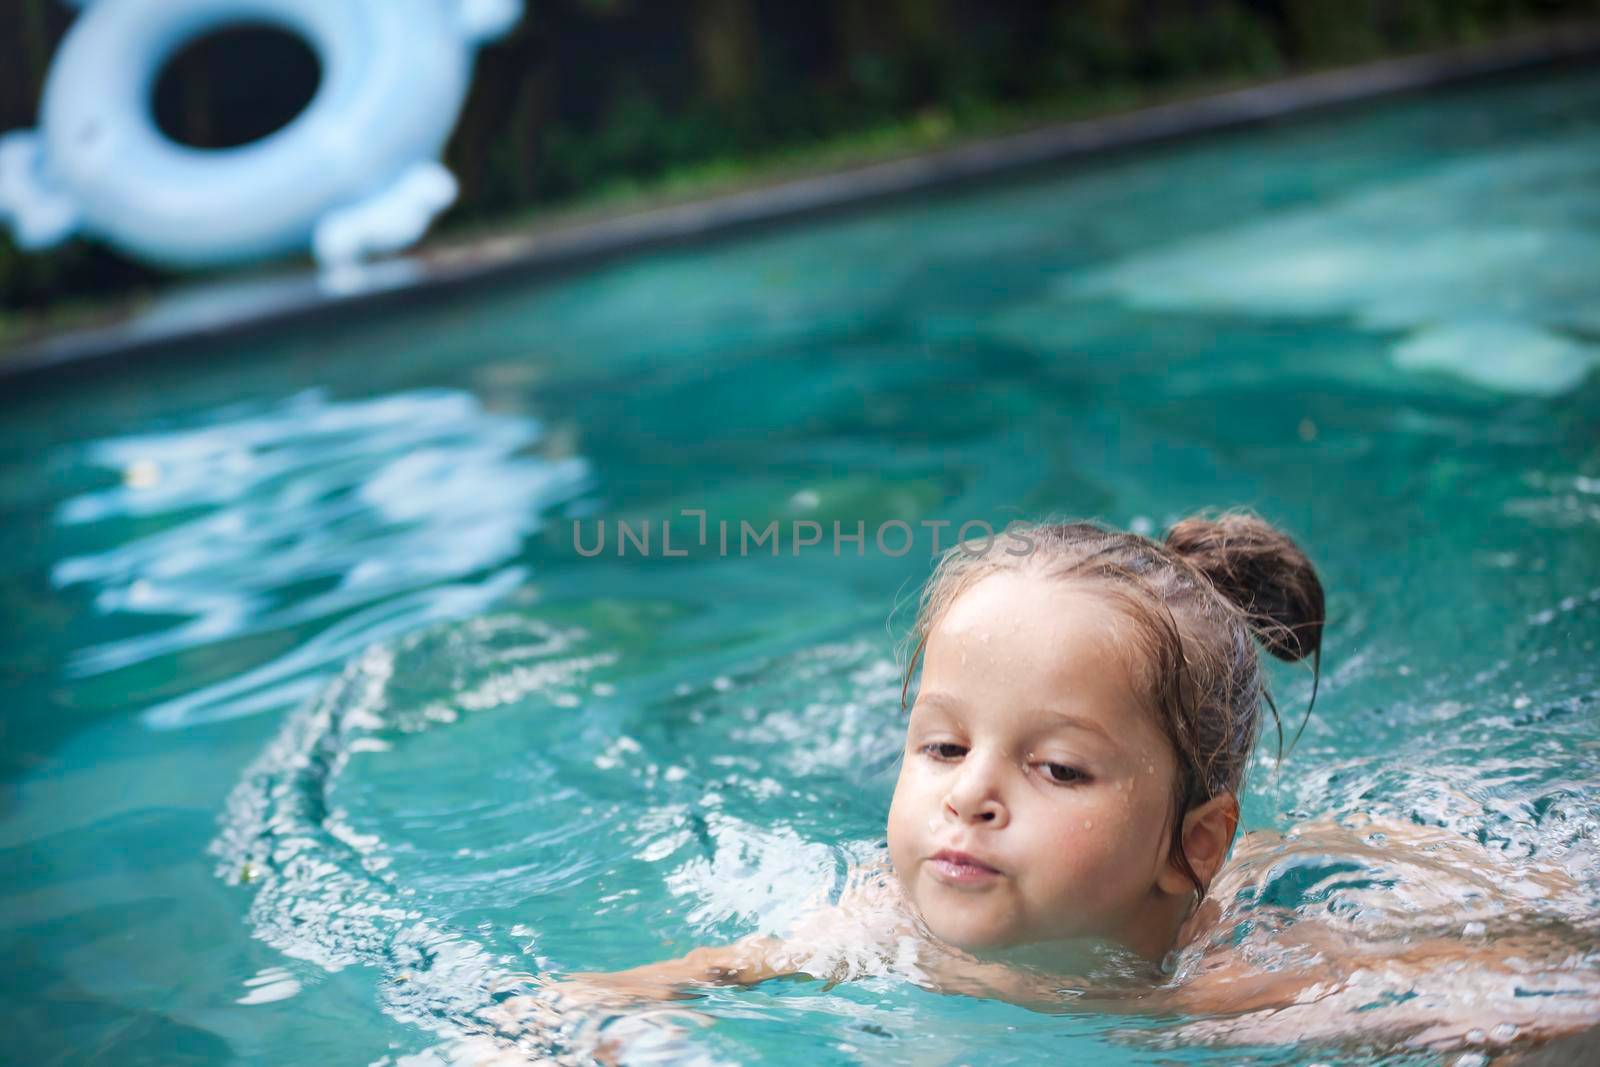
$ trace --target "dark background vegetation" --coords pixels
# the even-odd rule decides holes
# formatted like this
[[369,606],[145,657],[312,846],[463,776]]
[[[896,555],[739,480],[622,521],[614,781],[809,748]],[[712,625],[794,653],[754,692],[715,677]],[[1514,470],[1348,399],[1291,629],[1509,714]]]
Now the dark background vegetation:
[[[900,122],[939,136],[998,128],[997,116],[1071,114],[1124,105],[1157,92],[1261,78],[1501,36],[1538,24],[1600,15],[1600,0],[825,0],[803,4],[773,0],[528,0],[526,15],[514,33],[481,52],[470,98],[448,149],[447,161],[462,181],[462,195],[445,224],[480,223],[662,181],[684,170],[722,162],[735,173],[744,161],[803,151]],[[158,123],[175,138],[204,148],[243,143],[285,124],[314,93],[318,61],[304,45],[276,31],[241,28],[200,42],[173,59],[153,94]],[[106,297],[151,287],[168,277],[82,239],[42,254],[23,255],[0,233],[0,311],[29,311],[62,300]],[[59,0],[4,0],[0,7],[0,131],[33,125],[49,61],[75,13]]]

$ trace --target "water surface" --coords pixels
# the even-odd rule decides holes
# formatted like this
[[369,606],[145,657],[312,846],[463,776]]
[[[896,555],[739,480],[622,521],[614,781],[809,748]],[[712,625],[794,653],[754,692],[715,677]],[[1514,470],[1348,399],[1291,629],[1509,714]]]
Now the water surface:
[[[1152,532],[1198,507],[1246,503],[1293,532],[1323,571],[1331,612],[1318,708],[1280,774],[1265,747],[1244,806],[1247,828],[1374,813],[1451,831],[1514,862],[1558,864],[1582,889],[1546,919],[1595,914],[1600,604],[1600,212],[1600,76],[1569,73],[1514,79],[1089,163],[1047,177],[704,248],[644,256],[577,277],[230,346],[203,364],[154,362],[0,403],[0,668],[5,678],[1,984],[24,1060],[400,1062],[438,1049],[491,1002],[495,974],[628,966],[782,924],[880,840],[902,734],[894,646],[931,557],[930,522],[1081,514]],[[719,991],[699,1006],[718,1021],[687,1039],[707,1062],[779,1060],[802,1039],[826,1062],[1015,1062],[1071,1051],[1113,1062],[1169,1060],[1158,1021],[1049,1016],[875,979]],[[741,555],[694,544],[686,508],[748,523],[911,524],[919,538],[904,556],[852,545]],[[571,525],[669,520],[686,556],[579,554]],[[1280,878],[1280,904],[1336,911],[1347,887],[1334,869]],[[1181,1058],[1295,1062],[1288,1046],[1184,1051]],[[1292,716],[1310,694],[1305,671],[1277,672],[1280,705]],[[1367,1062],[1381,1046],[1320,1052],[1321,1062]]]

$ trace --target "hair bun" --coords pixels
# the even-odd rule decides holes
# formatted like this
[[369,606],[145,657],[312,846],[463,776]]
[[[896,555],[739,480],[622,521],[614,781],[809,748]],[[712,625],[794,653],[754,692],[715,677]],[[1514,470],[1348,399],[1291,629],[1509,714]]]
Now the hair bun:
[[1249,513],[1229,512],[1216,518],[1190,517],[1175,524],[1165,536],[1168,547],[1207,576],[1221,593],[1240,607],[1249,617],[1256,636],[1267,650],[1282,660],[1295,661],[1319,652],[1325,615],[1323,587],[1310,560],[1290,538],[1262,519]]

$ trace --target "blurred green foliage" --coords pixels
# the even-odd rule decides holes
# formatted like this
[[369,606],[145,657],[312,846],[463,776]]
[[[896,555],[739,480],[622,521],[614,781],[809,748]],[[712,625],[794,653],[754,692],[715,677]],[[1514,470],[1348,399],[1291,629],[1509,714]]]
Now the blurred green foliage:
[[[687,171],[733,173],[753,157],[828,158],[828,147],[896,124],[911,131],[907,144],[932,143],[962,130],[993,128],[1000,113],[1081,113],[1169,87],[1252,79],[1491,38],[1542,23],[1600,15],[1600,0],[822,0],[807,5],[754,0],[531,0],[516,32],[480,54],[473,90],[448,150],[447,161],[462,181],[462,196],[445,223],[483,225],[533,208],[596,199],[619,190],[666,182]],[[226,49],[191,48],[154,105],[167,132],[199,146],[232,143],[306,97],[314,69],[289,77],[267,47],[257,65]],[[0,234],[0,310],[36,309],[65,300],[109,296],[151,286],[166,276],[83,240],[40,254],[23,255]],[[13,0],[0,7],[0,34],[12,61],[0,66],[0,130],[32,125],[51,55],[70,24],[72,10],[57,0]]]

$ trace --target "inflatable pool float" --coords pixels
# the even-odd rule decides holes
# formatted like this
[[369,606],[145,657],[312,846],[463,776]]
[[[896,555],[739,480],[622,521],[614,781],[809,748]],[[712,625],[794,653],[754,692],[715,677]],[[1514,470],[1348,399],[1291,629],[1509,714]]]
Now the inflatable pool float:
[[[438,160],[467,93],[476,46],[507,31],[522,14],[519,0],[82,0],[83,13],[71,28],[50,67],[42,98],[40,127],[0,137],[0,220],[9,222],[21,248],[43,249],[77,233],[98,237],[135,257],[174,267],[206,267],[311,249],[321,263],[334,268],[414,243],[457,194],[456,181]],[[314,98],[290,124],[254,142],[226,150],[198,149],[172,142],[157,127],[150,108],[156,78],[182,47],[215,31],[246,23],[270,25],[301,37],[319,57],[323,76]]]

